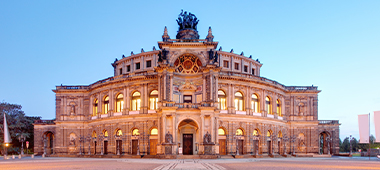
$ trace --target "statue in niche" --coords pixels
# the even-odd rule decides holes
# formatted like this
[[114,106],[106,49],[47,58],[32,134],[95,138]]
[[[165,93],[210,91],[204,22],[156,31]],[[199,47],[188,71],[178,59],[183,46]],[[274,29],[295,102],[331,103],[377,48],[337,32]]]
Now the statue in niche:
[[73,115],[75,114],[75,107],[76,106],[72,105],[71,106],[70,114]]
[[169,130],[165,136],[165,143],[167,143],[172,144],[173,142],[173,138],[172,134],[169,133]]
[[208,130],[207,132],[204,136],[204,141],[202,141],[206,144],[210,144],[211,142],[211,134],[208,133]]
[[214,63],[217,63],[218,61],[218,54],[216,50],[214,58]]

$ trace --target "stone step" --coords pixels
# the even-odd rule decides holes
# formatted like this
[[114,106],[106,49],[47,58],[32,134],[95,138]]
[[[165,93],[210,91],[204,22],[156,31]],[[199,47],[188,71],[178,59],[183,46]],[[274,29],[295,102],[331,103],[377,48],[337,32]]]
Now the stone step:
[[199,155],[177,155],[177,159],[200,159]]
[[220,158],[223,159],[232,159],[235,158],[231,155],[221,155]]

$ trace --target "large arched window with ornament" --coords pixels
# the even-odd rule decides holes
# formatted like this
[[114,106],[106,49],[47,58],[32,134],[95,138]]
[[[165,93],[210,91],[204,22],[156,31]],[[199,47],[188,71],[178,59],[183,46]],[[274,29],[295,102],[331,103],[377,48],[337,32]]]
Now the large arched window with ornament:
[[192,74],[198,73],[201,66],[202,66],[202,62],[199,59],[199,58],[194,55],[190,54],[183,54],[175,60],[174,64],[175,68],[175,71],[179,73]]

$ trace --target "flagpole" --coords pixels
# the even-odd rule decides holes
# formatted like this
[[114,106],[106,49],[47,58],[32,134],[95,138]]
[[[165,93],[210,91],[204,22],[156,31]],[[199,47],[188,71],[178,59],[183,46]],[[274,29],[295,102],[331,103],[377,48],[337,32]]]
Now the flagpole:
[[370,112],[369,114],[369,124],[368,122],[369,126],[369,147],[368,154],[369,152],[368,156],[369,154],[369,161],[370,159],[370,152],[371,154],[370,149],[370,135],[371,137],[370,130]]

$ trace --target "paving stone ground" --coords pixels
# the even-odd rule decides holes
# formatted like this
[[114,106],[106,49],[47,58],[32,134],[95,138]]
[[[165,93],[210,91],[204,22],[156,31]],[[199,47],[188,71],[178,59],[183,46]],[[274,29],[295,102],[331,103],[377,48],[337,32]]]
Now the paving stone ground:
[[293,170],[304,169],[308,170],[321,169],[340,169],[380,169],[380,159],[374,158],[370,160],[367,158],[352,158],[344,157],[322,158],[264,158],[256,159],[252,158],[248,159],[177,159],[173,160],[163,159],[129,159],[95,158],[50,158],[35,157],[34,159],[28,158],[3,160],[0,156],[0,170],[17,170],[26,169],[30,170],[63,169],[108,169],[106,170],[119,169],[146,170],[223,170],[268,169],[289,169]]

